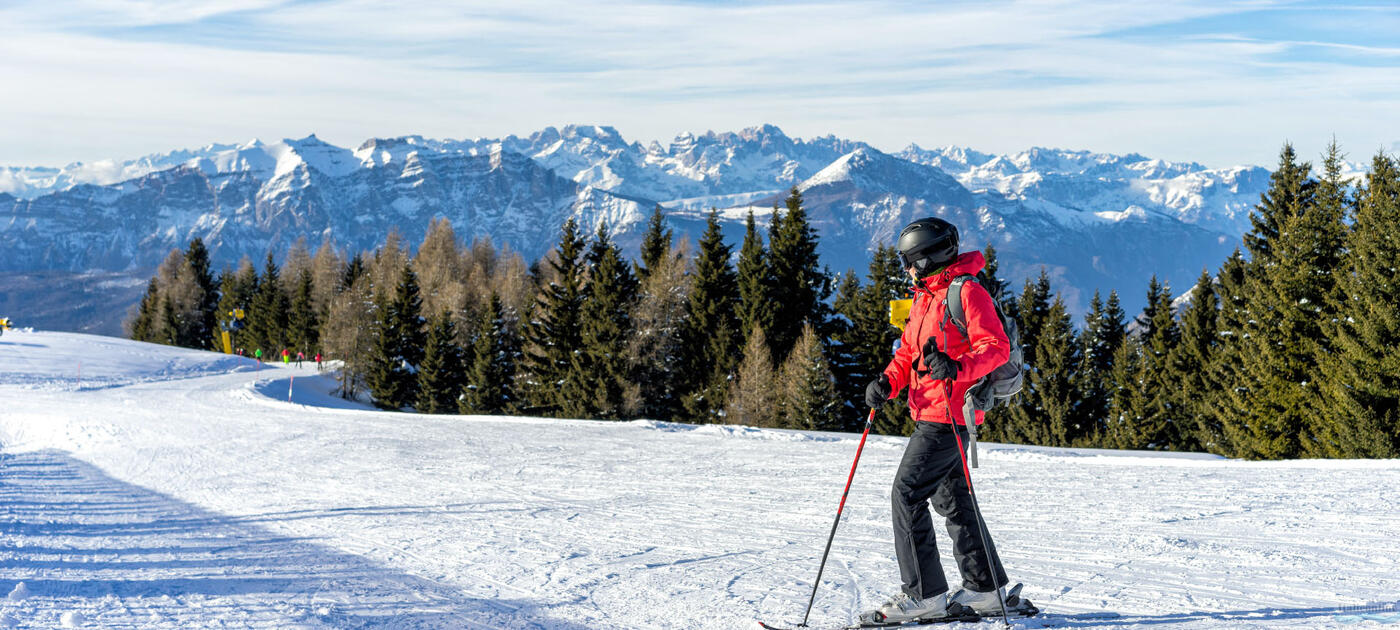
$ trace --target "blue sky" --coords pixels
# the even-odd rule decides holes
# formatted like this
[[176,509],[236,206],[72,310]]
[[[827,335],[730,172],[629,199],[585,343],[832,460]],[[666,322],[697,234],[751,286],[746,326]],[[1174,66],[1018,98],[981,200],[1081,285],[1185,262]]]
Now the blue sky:
[[389,3],[376,0],[74,0],[12,0],[0,6],[0,84],[8,88],[0,106],[0,165],[43,165],[127,157],[215,143],[316,135],[352,147],[367,138],[411,134],[448,138],[525,134],[550,124],[613,124],[630,140],[667,142],[678,133],[729,130],[771,122],[794,136],[837,134],[894,151],[913,141],[927,147],[955,144],[998,153],[1045,146],[1146,155],[1223,166],[1244,163],[1271,165],[1285,139],[1312,157],[1335,135],[1352,160],[1365,160],[1378,149],[1400,152],[1400,2],[1385,2],[748,2],[538,1],[471,3]]

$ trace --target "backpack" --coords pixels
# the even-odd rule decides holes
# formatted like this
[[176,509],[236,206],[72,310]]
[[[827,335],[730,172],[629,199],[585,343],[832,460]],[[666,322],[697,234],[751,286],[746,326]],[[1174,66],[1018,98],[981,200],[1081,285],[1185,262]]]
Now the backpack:
[[[967,395],[972,401],[974,409],[986,411],[1022,391],[1024,372],[1023,352],[1017,320],[1004,314],[996,295],[991,295],[995,310],[1009,341],[1010,351],[1008,360],[983,378],[968,391]],[[982,285],[977,276],[965,274],[953,278],[947,290],[944,300],[945,315],[967,340],[967,322],[961,300],[962,286],[969,281]]]

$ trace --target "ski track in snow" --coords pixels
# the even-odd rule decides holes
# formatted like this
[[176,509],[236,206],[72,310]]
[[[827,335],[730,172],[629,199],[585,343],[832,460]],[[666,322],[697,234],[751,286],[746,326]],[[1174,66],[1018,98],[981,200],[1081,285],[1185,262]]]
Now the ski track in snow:
[[[754,628],[756,619],[785,624],[800,621],[858,436],[654,422],[614,422],[384,413],[333,397],[315,368],[255,367],[246,359],[76,334],[11,332],[0,339],[0,594],[0,627],[190,628]],[[1046,614],[1014,624],[1030,628],[1370,627],[1400,625],[1399,461],[1240,462],[1201,456],[985,445],[973,481],[1008,571]],[[889,531],[889,485],[905,440],[873,436],[866,448],[812,613],[813,626],[846,623],[899,588]],[[939,531],[946,573],[958,584],[945,536]]]

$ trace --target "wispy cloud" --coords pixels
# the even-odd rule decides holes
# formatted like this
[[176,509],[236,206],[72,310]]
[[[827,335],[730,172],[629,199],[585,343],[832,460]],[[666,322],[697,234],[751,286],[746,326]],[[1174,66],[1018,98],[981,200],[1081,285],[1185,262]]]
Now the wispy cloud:
[[1129,151],[1216,164],[1271,161],[1280,142],[1289,137],[1306,153],[1333,137],[1362,151],[1400,137],[1400,8],[1389,2],[1332,6],[1279,2],[1122,3],[1118,2],[628,2],[390,3],[365,0],[80,1],[62,6],[26,1],[0,8],[0,22],[13,25],[12,35],[0,40],[0,84],[19,87],[24,98],[1,99],[0,163],[33,164],[129,155],[215,141],[317,134],[346,145],[371,136],[409,133],[453,137],[527,132],[547,124],[601,121],[641,140],[662,139],[680,131],[735,128],[771,121],[798,135],[838,133],[891,149],[911,140],[928,145],[961,144],[998,152],[1043,145]]

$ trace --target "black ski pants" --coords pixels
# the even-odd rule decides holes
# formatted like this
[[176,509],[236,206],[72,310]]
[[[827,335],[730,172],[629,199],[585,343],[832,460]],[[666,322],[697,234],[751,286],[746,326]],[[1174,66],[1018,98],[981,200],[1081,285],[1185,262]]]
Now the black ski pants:
[[[920,421],[909,440],[893,483],[892,494],[893,531],[904,593],[921,600],[950,590],[939,557],[929,505],[946,520],[946,526],[953,544],[953,553],[963,579],[963,588],[987,593],[1008,582],[988,533],[986,550],[979,529],[985,527],[978,517],[968,488],[953,425]],[[966,427],[957,427],[963,444],[967,443]],[[993,581],[993,564],[996,576]]]

